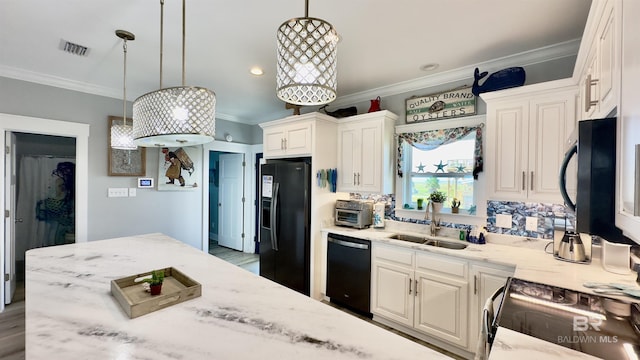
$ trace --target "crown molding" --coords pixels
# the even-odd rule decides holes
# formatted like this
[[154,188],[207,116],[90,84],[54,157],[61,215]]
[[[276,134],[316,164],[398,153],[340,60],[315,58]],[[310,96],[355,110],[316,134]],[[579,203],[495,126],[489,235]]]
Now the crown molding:
[[473,73],[476,67],[488,71],[501,69],[514,66],[526,66],[577,55],[581,39],[572,40],[491,60],[451,70],[440,72],[435,74],[361,92],[338,97],[335,101],[332,102],[332,106],[338,106],[351,105],[358,102],[367,101],[378,96],[391,96],[455,82],[473,79]]
[[[342,106],[370,100],[378,96],[391,96],[409,92],[422,90],[427,88],[450,83],[472,79],[473,72],[476,67],[482,68],[484,72],[514,66],[525,66],[577,55],[581,39],[572,40],[491,60],[406,81],[361,92],[340,96],[332,102],[332,106]],[[33,72],[22,69],[0,65],[0,76],[80,92],[118,99],[122,96],[120,89],[109,88],[72,80],[47,74]],[[216,119],[254,125],[270,119],[241,119],[236,116],[220,113],[216,113]],[[275,118],[288,115],[291,112],[279,112],[268,117]]]

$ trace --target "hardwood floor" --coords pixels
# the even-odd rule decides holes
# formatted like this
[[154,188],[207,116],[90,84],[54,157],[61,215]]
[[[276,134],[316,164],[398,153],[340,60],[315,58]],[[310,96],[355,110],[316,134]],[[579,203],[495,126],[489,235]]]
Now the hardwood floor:
[[218,245],[218,242],[214,240],[210,240],[209,249],[209,253],[223,260],[243,268],[258,275],[259,273],[259,255],[257,254],[246,253],[228,248]]
[[16,291],[12,303],[6,306],[5,311],[0,314],[0,359],[7,360],[21,360],[25,359],[25,293],[24,282],[17,282]]

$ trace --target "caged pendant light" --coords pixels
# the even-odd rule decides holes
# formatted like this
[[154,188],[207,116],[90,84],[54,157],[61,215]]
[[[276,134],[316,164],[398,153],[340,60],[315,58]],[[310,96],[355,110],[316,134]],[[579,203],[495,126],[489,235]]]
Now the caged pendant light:
[[162,87],[162,72],[164,0],[160,0],[161,8],[160,47],[160,89],[141,96],[134,101],[133,108],[133,123],[134,141],[137,145],[147,147],[172,147],[197,145],[210,142],[214,139],[215,131],[215,110],[216,98],[214,92],[206,88],[190,86],[185,86],[185,17],[186,9],[185,0],[182,1],[182,86],[165,88]]
[[337,77],[336,69],[337,65],[337,48],[338,36],[334,27],[324,20],[308,17],[308,0],[305,0],[305,17],[292,19],[284,22],[278,29],[277,34],[277,97],[286,102],[297,105],[320,105],[329,103],[336,99]]
[[113,125],[111,128],[111,146],[113,149],[130,150],[136,150],[137,148],[133,141],[133,127],[127,123],[126,105],[126,85],[127,63],[127,41],[132,41],[136,39],[134,34],[124,30],[116,30],[115,35],[123,40],[124,64],[123,87],[123,124],[119,125]]

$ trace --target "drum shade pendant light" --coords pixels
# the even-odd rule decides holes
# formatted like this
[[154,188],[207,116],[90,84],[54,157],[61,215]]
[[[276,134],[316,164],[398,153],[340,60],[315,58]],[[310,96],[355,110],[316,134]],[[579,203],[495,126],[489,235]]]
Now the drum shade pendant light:
[[127,124],[126,103],[126,84],[127,62],[127,41],[131,41],[135,40],[135,35],[125,30],[116,30],[115,35],[123,40],[124,64],[123,87],[123,124],[119,125],[113,125],[111,128],[111,146],[113,149],[130,150],[134,150],[138,148],[133,141],[133,127],[129,124]]
[[186,11],[185,0],[182,1],[182,86],[165,88],[162,87],[162,72],[164,0],[160,0],[161,7],[160,48],[160,89],[141,96],[134,101],[133,108],[133,121],[134,143],[140,146],[149,147],[172,147],[197,145],[210,142],[214,139],[215,131],[215,111],[216,97],[213,91],[201,87],[185,86],[185,15]]
[[305,0],[305,17],[292,19],[284,22],[278,29],[277,34],[277,97],[286,102],[297,105],[320,105],[329,103],[336,99],[337,77],[337,48],[338,36],[336,31],[332,25],[321,19],[308,17],[308,0]]

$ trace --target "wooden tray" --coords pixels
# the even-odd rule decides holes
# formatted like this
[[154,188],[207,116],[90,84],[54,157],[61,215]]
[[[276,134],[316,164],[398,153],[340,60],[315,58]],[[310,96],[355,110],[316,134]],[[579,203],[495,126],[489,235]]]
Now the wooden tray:
[[146,276],[151,275],[151,271],[146,273],[131,276],[111,281],[111,293],[131,319],[158,310],[201,296],[201,284],[195,281],[173,267],[164,268],[165,277],[163,282],[161,294],[152,296],[150,293],[145,291],[142,282],[135,282],[135,279]]

